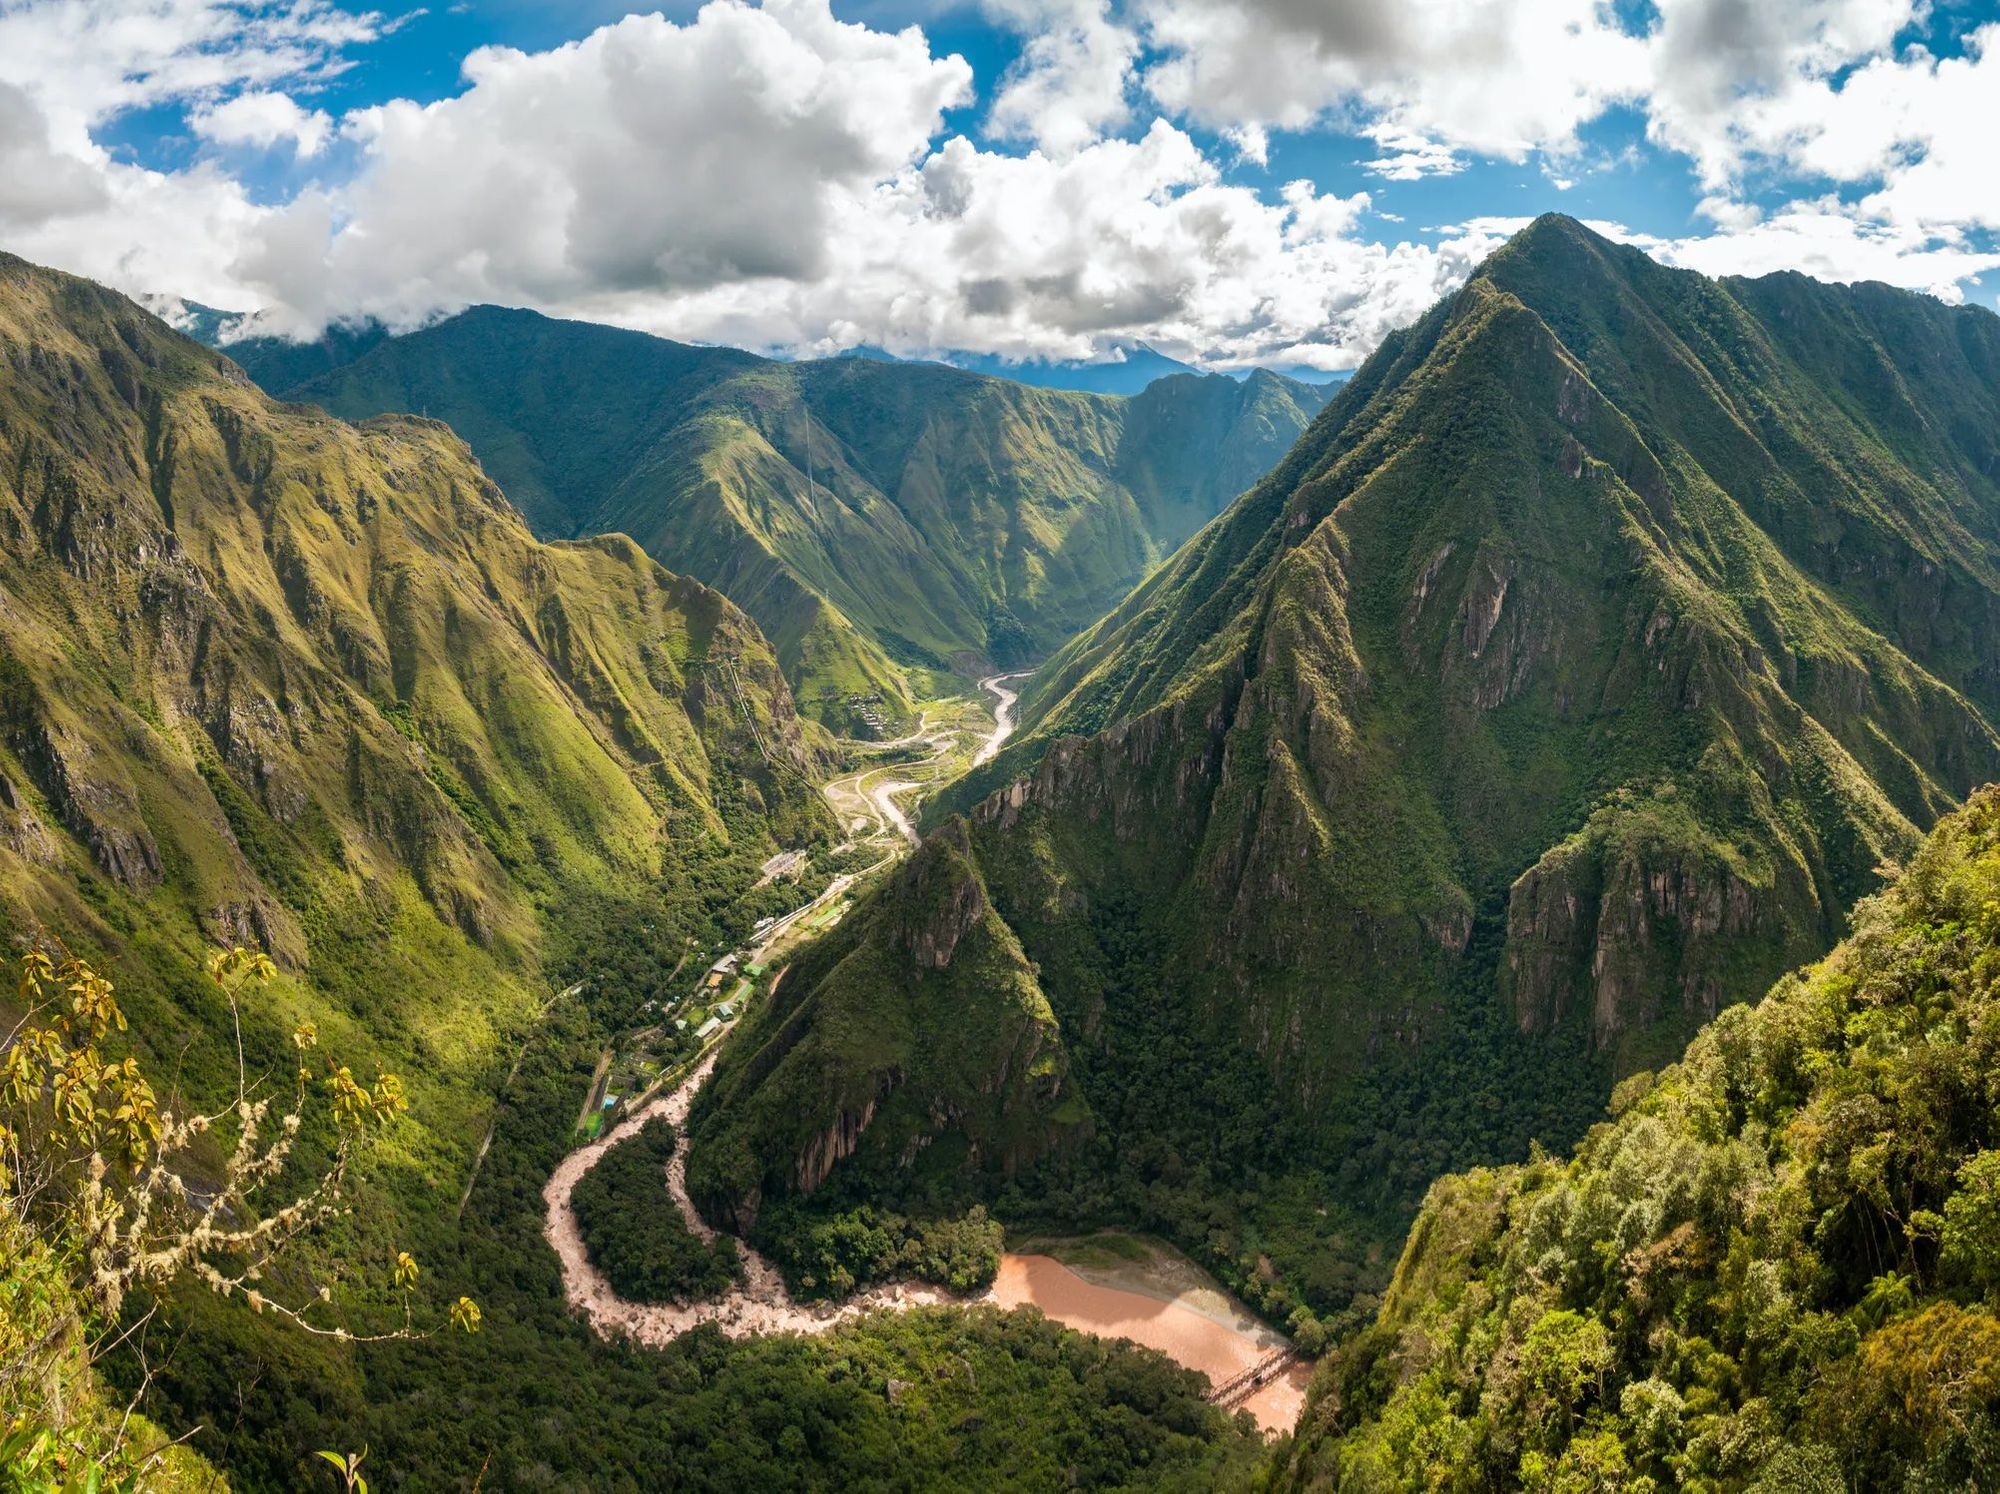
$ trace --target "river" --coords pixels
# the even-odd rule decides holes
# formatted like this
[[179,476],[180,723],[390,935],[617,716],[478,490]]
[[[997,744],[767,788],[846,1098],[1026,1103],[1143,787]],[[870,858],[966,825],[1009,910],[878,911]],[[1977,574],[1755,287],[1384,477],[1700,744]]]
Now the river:
[[[836,1305],[797,1303],[767,1259],[739,1241],[745,1280],[720,1300],[682,1306],[638,1303],[619,1297],[589,1259],[570,1203],[573,1186],[608,1150],[637,1134],[647,1117],[662,1113],[681,1133],[662,1184],[689,1227],[706,1239],[716,1233],[695,1211],[685,1189],[686,1119],[696,1095],[712,1071],[725,1030],[706,1056],[677,1088],[657,1095],[607,1135],[566,1155],[545,1187],[545,1235],[560,1259],[566,1299],[600,1332],[657,1347],[706,1322],[732,1337],[771,1332],[818,1333],[867,1311],[986,1301],[1007,1309],[1031,1306],[1071,1328],[1152,1348],[1222,1384],[1286,1345],[1184,1258],[1158,1246],[1091,1257],[1087,1241],[1073,1264],[1042,1253],[1006,1253],[991,1288],[974,1298],[958,1298],[930,1285],[902,1284],[876,1288]],[[1294,1362],[1241,1403],[1267,1432],[1290,1431],[1302,1408],[1310,1366]],[[866,773],[853,775],[851,794],[880,813],[883,828],[915,843],[915,828],[891,796],[919,785],[895,779],[865,788]],[[988,677],[979,684],[996,699],[995,724],[973,758],[975,766],[991,760],[1013,731],[1017,692],[1004,688],[1020,673]],[[856,880],[847,874],[818,899],[769,928],[754,958],[762,962],[794,924]],[[941,755],[950,738],[931,738]]]
[[1018,692],[1006,689],[1006,681],[1027,678],[1033,671],[1020,671],[1014,673],[991,676],[980,681],[980,687],[993,695],[996,700],[994,729],[983,742],[972,759],[972,766],[978,767],[993,759],[1015,729],[1014,708],[1018,700]]
[[[744,1281],[720,1299],[685,1306],[636,1302],[620,1297],[590,1260],[571,1203],[572,1188],[607,1152],[636,1135],[649,1117],[662,1113],[681,1133],[661,1184],[690,1228],[707,1240],[716,1233],[694,1210],[685,1187],[688,1117],[694,1098],[713,1070],[718,1052],[713,1048],[678,1087],[651,1100],[607,1135],[566,1155],[545,1186],[545,1235],[561,1262],[565,1297],[600,1332],[657,1348],[702,1323],[713,1323],[728,1337],[775,1332],[819,1333],[868,1311],[988,1301],[1005,1308],[1032,1306],[1069,1327],[1154,1348],[1219,1385],[1285,1344],[1281,1336],[1259,1324],[1185,1260],[1154,1246],[1148,1258],[1074,1268],[1044,1254],[1005,1254],[993,1286],[976,1297],[961,1298],[926,1284],[897,1284],[871,1289],[836,1305],[796,1303],[772,1263],[739,1240]],[[1296,1364],[1241,1403],[1268,1433],[1290,1430],[1302,1406],[1308,1367]]]

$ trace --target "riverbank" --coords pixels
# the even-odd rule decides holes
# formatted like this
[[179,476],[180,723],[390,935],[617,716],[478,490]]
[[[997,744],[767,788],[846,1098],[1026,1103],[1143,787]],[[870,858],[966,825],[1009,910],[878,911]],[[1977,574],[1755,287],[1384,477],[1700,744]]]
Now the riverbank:
[[[1127,1235],[1028,1241],[1022,1250],[1006,1254],[988,1298],[1003,1307],[1033,1306],[1066,1326],[1105,1337],[1123,1337],[1159,1351],[1221,1385],[1290,1345],[1284,1337],[1264,1324],[1191,1261],[1162,1244]],[[1239,1402],[1268,1434],[1290,1431],[1301,1412],[1312,1366],[1300,1360],[1283,1367],[1271,1380]]]
[[[545,1185],[545,1236],[560,1260],[565,1298],[599,1333],[658,1348],[699,1325],[712,1324],[733,1339],[761,1333],[819,1333],[868,1311],[986,1302],[1008,1309],[1033,1306],[1064,1326],[1153,1348],[1221,1386],[1287,1346],[1283,1337],[1260,1324],[1192,1264],[1158,1244],[1109,1265],[1085,1264],[1098,1281],[1047,1254],[1012,1252],[1003,1255],[995,1282],[985,1293],[965,1298],[926,1284],[894,1284],[866,1291],[838,1304],[800,1304],[792,1298],[776,1268],[756,1250],[738,1240],[744,1275],[740,1285],[719,1299],[686,1305],[638,1303],[620,1297],[590,1260],[570,1199],[576,1183],[612,1148],[636,1136],[651,1116],[662,1115],[681,1132],[661,1183],[689,1227],[707,1241],[717,1233],[695,1210],[686,1190],[687,1115],[717,1061],[714,1047],[680,1084],[643,1105],[608,1135],[568,1153]],[[1288,1431],[1301,1411],[1310,1367],[1294,1362],[1238,1403],[1269,1433]],[[1088,1240],[1048,1245],[1094,1263]]]

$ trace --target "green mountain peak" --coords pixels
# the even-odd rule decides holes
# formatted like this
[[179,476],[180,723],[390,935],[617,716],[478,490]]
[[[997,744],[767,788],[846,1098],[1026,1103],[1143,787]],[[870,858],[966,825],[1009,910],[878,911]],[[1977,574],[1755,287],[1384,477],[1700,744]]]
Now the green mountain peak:
[[[1059,1028],[1074,1102],[1095,1117],[1091,1145],[1013,1185],[1029,1210],[1109,1199],[1269,1299],[1339,1309],[1443,1162],[1494,1160],[1580,1132],[1618,1075],[1664,1061],[1701,1023],[1839,938],[1848,907],[1976,785],[2000,774],[1999,480],[1989,444],[2000,423],[2000,322],[1875,289],[1706,280],[1553,218],[1540,220],[1420,322],[1387,340],[1271,473],[1039,672],[1023,696],[1023,735],[951,795],[990,906],[1016,935]],[[756,1084],[742,1082],[697,1137],[697,1153],[759,1123]],[[940,1161],[913,1182],[870,1172],[872,1190],[995,1187]],[[1221,1212],[1219,1178],[1265,1180],[1218,1234],[1189,1224]],[[927,1156],[958,1157],[950,1098],[933,1102]],[[1253,1240],[1271,1270],[1242,1275]],[[843,1022],[834,1000],[800,1022]],[[835,1169],[828,1198],[853,1196]]]

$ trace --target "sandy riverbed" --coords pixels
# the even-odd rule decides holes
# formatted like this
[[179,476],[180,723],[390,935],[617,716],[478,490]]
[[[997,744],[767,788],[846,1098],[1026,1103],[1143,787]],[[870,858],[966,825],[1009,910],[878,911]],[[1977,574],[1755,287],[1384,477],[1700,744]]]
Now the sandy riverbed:
[[[1051,1256],[1006,1254],[988,1297],[1002,1307],[1032,1306],[1069,1327],[1110,1338],[1124,1338],[1166,1354],[1180,1364],[1204,1372],[1217,1386],[1258,1362],[1283,1341],[1269,1331],[1232,1325],[1190,1303],[1091,1282]],[[1267,1432],[1288,1432],[1297,1421],[1310,1375],[1309,1365],[1295,1363],[1243,1403]]]
[[[589,1259],[569,1198],[574,1185],[610,1148],[631,1138],[656,1113],[683,1129],[694,1097],[714,1068],[714,1051],[678,1087],[656,1098],[609,1135],[567,1154],[545,1186],[545,1233],[560,1259],[566,1297],[597,1331],[658,1348],[701,1323],[714,1323],[729,1337],[776,1332],[818,1333],[867,1311],[986,1300],[1005,1308],[1033,1306],[1070,1328],[1149,1346],[1221,1383],[1260,1360],[1283,1340],[1257,1323],[1178,1257],[1116,1267],[1109,1279],[1093,1281],[1048,1255],[1008,1253],[990,1290],[975,1298],[957,1298],[937,1287],[914,1283],[875,1288],[837,1305],[796,1303],[773,1265],[740,1241],[744,1283],[719,1300],[683,1306],[636,1303],[619,1297]],[[1289,1431],[1302,1408],[1309,1367],[1295,1364],[1242,1404],[1268,1432]],[[661,1182],[690,1227],[706,1239],[715,1233],[694,1211],[685,1188],[687,1136],[684,1129]]]

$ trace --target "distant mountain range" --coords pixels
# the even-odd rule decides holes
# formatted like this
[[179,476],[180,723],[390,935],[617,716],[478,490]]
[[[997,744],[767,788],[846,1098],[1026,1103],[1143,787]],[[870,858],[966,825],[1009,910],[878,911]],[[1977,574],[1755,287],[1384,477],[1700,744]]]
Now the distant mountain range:
[[[936,361],[953,367],[1041,387],[1110,394],[1137,394],[1159,379],[1179,374],[1203,374],[1204,369],[1157,352],[1143,343],[1119,350],[1118,356],[1095,361],[1068,360],[1012,361],[991,354],[946,353],[933,360],[907,359],[868,344],[848,350],[843,356],[889,362]],[[1304,383],[1333,385],[1344,381],[1350,373],[1288,368],[1271,371]],[[1232,377],[1248,378],[1250,369],[1232,373]]]
[[1107,1214],[1170,1232],[1266,1304],[1333,1310],[1373,1282],[1431,1177],[1580,1133],[1621,1075],[1672,1059],[1700,1023],[1834,944],[1849,910],[1973,787],[2000,775],[2000,317],[1880,286],[1831,287],[1793,274],[1724,282],[1674,270],[1555,216],[1528,228],[1420,322],[1388,339],[1271,474],[1035,675],[1023,697],[1024,735],[950,796],[959,808],[888,890],[851,915],[726,1052],[703,1101],[689,1179],[717,1213],[753,1221],[809,1195],[827,1207],[986,1190],[1014,1216]]
[[[234,337],[244,316],[165,294],[141,298],[146,306],[185,334],[228,353],[266,389],[286,388],[352,361],[392,335],[387,327],[372,318],[330,324],[319,338],[304,343],[260,336]],[[1105,394],[1135,395],[1157,380],[1178,374],[1206,374],[1208,369],[1160,353],[1143,343],[1133,343],[1098,359],[1012,360],[993,354],[948,351],[929,357],[901,356],[876,345],[860,344],[835,356],[883,362],[929,362],[1039,387]],[[1335,385],[1351,377],[1351,370],[1325,371],[1300,365],[1265,369],[1301,383]],[[1253,369],[1231,370],[1231,377],[1247,378]]]
[[1087,625],[1281,457],[1323,403],[1326,389],[1259,372],[1242,379],[1180,372],[1127,397],[1038,388],[935,364],[842,358],[796,363],[483,306],[403,337],[348,331],[315,345],[237,341],[226,350],[267,390],[354,419],[403,410],[447,420],[545,537],[628,532],[662,563],[715,585],[749,611],[772,641],[804,710],[831,727],[856,732],[864,709],[905,724],[917,698],[980,672],[1040,659]]

